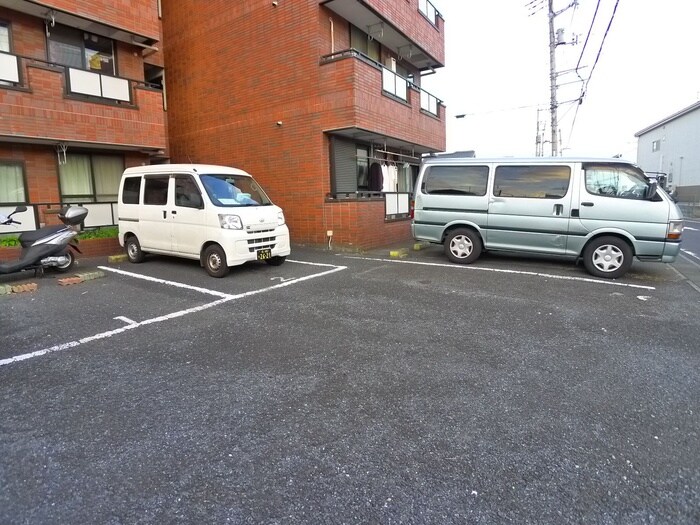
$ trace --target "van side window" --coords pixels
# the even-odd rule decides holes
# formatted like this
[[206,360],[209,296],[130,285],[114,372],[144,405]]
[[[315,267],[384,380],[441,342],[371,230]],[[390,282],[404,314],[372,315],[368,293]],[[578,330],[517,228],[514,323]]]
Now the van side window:
[[431,166],[424,178],[423,191],[428,194],[485,196],[486,193],[489,169],[488,166]]
[[571,171],[569,166],[498,166],[495,172],[493,196],[525,198],[559,199],[565,196],[570,184]]
[[194,181],[191,176],[185,176],[179,175],[175,177],[175,204],[178,206],[193,208],[201,208],[203,204],[201,194]]
[[622,167],[598,165],[589,165],[584,167],[585,171],[585,184],[587,192],[592,194],[612,197],[641,200],[645,198],[648,185],[647,181],[643,175]]
[[141,184],[141,176],[135,177],[129,177],[125,178],[124,183],[122,198],[122,202],[126,204],[138,204],[139,200]]
[[169,176],[164,176],[145,177],[144,204],[149,205],[167,205],[167,197]]

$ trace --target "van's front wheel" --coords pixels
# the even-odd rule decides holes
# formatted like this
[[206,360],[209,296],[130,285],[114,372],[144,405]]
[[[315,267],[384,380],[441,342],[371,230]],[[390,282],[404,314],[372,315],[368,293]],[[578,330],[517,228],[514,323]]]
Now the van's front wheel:
[[445,240],[444,247],[446,255],[451,262],[462,264],[468,264],[477,260],[481,253],[482,249],[482,245],[480,237],[472,230],[465,228],[460,228],[450,231]]
[[587,271],[592,275],[603,278],[614,279],[621,277],[628,271],[632,264],[633,255],[632,250],[628,243],[619,238],[610,236],[606,236],[595,239],[584,248],[583,256],[584,264]]
[[221,278],[227,275],[229,271],[225,251],[218,245],[215,244],[208,246],[204,252],[203,259],[204,268],[211,277]]

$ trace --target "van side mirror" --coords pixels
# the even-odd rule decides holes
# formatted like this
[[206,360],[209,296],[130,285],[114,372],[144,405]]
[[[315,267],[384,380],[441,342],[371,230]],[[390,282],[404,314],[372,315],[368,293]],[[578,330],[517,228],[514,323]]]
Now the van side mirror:
[[649,181],[646,191],[644,196],[645,200],[649,200],[653,199],[656,195],[657,191],[658,183],[657,181]]

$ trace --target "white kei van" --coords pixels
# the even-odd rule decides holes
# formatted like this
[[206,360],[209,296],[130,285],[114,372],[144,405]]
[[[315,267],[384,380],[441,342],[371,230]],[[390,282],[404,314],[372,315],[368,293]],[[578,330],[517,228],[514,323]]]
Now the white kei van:
[[412,229],[414,239],[443,244],[447,258],[455,263],[470,263],[476,260],[483,250],[503,251],[558,256],[582,260],[587,271],[594,276],[605,278],[619,278],[631,267],[633,257],[645,261],[673,262],[679,253],[683,224],[681,211],[671,198],[636,166],[620,159],[548,158],[520,159],[483,159],[449,155],[426,157],[422,163],[415,189]]
[[125,248],[129,261],[136,263],[142,262],[146,253],[169,255],[198,260],[210,276],[223,277],[228,273],[229,267],[257,260],[279,266],[291,252],[289,234],[282,209],[272,203],[259,184],[245,171],[230,167],[207,165],[177,164],[164,164],[128,168],[124,171],[120,183],[118,198],[119,243]]

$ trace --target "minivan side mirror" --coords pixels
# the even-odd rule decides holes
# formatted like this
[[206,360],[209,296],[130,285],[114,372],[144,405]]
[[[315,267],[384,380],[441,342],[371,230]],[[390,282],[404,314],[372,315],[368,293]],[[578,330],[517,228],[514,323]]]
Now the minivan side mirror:
[[649,181],[646,191],[644,196],[645,200],[651,200],[655,197],[657,192],[658,182],[656,181]]

